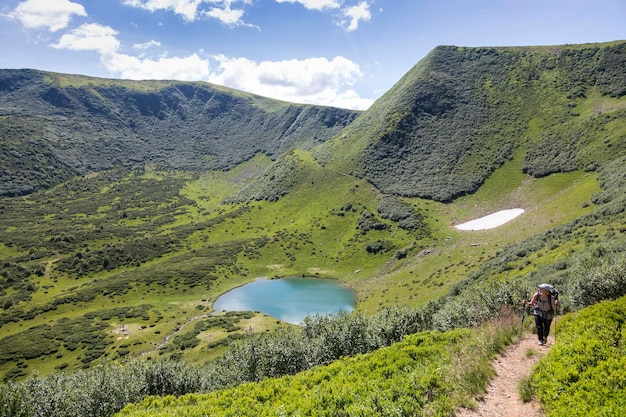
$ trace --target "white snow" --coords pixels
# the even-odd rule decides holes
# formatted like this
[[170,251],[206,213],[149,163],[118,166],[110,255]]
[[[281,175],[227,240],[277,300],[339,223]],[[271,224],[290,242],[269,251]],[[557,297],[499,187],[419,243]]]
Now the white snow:
[[502,225],[524,213],[524,209],[517,208],[515,209],[511,209],[499,211],[477,219],[461,224],[454,226],[460,230],[483,230],[495,228]]

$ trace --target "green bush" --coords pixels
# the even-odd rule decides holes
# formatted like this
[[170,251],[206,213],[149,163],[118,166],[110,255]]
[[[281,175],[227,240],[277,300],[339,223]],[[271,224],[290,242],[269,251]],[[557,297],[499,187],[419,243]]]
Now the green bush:
[[626,296],[614,301],[605,301],[564,318],[560,323],[557,342],[536,367],[532,380],[534,391],[542,403],[548,417],[565,416],[620,416],[626,408],[626,357],[624,353],[626,348]]
[[485,365],[501,347],[502,340],[511,338],[510,328],[505,326],[487,336],[485,333],[462,330],[447,332],[424,332],[409,336],[397,343],[370,353],[336,361],[329,365],[281,378],[271,378],[255,384],[248,384],[203,395],[193,394],[178,397],[150,397],[139,403],[126,407],[118,416],[134,417],[185,415],[190,416],[265,416],[288,415],[341,416],[411,416],[415,415],[450,416],[459,397],[476,393],[465,391],[468,381],[481,374],[479,389],[484,388],[488,374]]
[[626,253],[600,253],[604,248],[598,248],[598,250],[585,256],[578,260],[579,264],[576,269],[579,273],[572,288],[571,300],[576,309],[592,305],[603,300],[616,299],[626,294]]

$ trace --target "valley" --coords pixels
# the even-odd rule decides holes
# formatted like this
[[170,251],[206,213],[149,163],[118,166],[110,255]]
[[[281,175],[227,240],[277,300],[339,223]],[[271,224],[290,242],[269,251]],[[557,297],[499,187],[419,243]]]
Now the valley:
[[[25,410],[53,407],[45,415],[54,416],[83,405],[90,410],[71,415],[112,415],[131,402],[146,401],[130,408],[126,415],[152,415],[152,406],[167,414],[168,407],[199,414],[226,398],[253,398],[260,410],[274,398],[288,398],[318,380],[329,404],[302,401],[302,409],[342,409],[343,398],[333,394],[344,381],[359,394],[349,398],[355,409],[408,410],[444,415],[459,406],[472,408],[489,380],[491,358],[516,340],[520,302],[542,281],[558,286],[573,341],[579,315],[591,308],[619,310],[626,291],[624,283],[626,188],[626,42],[600,44],[502,48],[437,47],[365,112],[281,102],[200,82],[109,80],[31,70],[0,70],[0,379],[0,398]],[[308,277],[333,280],[351,288],[357,294],[354,312],[329,318],[309,317],[297,326],[255,311],[215,312],[214,303],[220,295],[259,278]],[[495,228],[460,230],[457,226],[513,207],[524,212]],[[350,369],[368,370],[385,398],[378,399]],[[610,322],[606,339],[620,347],[620,326]],[[528,385],[544,399],[553,392],[536,381]],[[90,390],[110,383],[106,401]],[[387,385],[386,373],[399,379],[397,388]],[[29,393],[38,391],[56,394],[55,400]],[[445,359],[443,368],[429,366],[438,357]]]

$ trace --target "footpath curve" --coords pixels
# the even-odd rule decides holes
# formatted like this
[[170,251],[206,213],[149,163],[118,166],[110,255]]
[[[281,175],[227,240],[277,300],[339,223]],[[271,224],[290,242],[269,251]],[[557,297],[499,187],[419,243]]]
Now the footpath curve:
[[477,400],[478,405],[475,410],[461,408],[456,410],[455,416],[461,417],[546,417],[537,401],[523,402],[519,395],[518,386],[519,381],[528,376],[538,360],[546,354],[554,341],[553,336],[549,336],[547,345],[543,346],[538,345],[536,334],[525,334],[519,342],[508,347],[504,353],[500,355],[494,360],[493,365],[496,374],[489,384],[483,397]]

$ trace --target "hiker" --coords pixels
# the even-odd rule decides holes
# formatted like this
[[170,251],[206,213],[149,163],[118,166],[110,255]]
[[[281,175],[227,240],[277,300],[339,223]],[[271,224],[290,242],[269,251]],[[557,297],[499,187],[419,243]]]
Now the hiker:
[[535,321],[539,343],[542,346],[546,344],[552,320],[557,309],[558,305],[558,293],[554,287],[548,284],[542,284],[538,286],[539,290],[535,293],[530,301],[523,300],[525,305],[533,308]]

